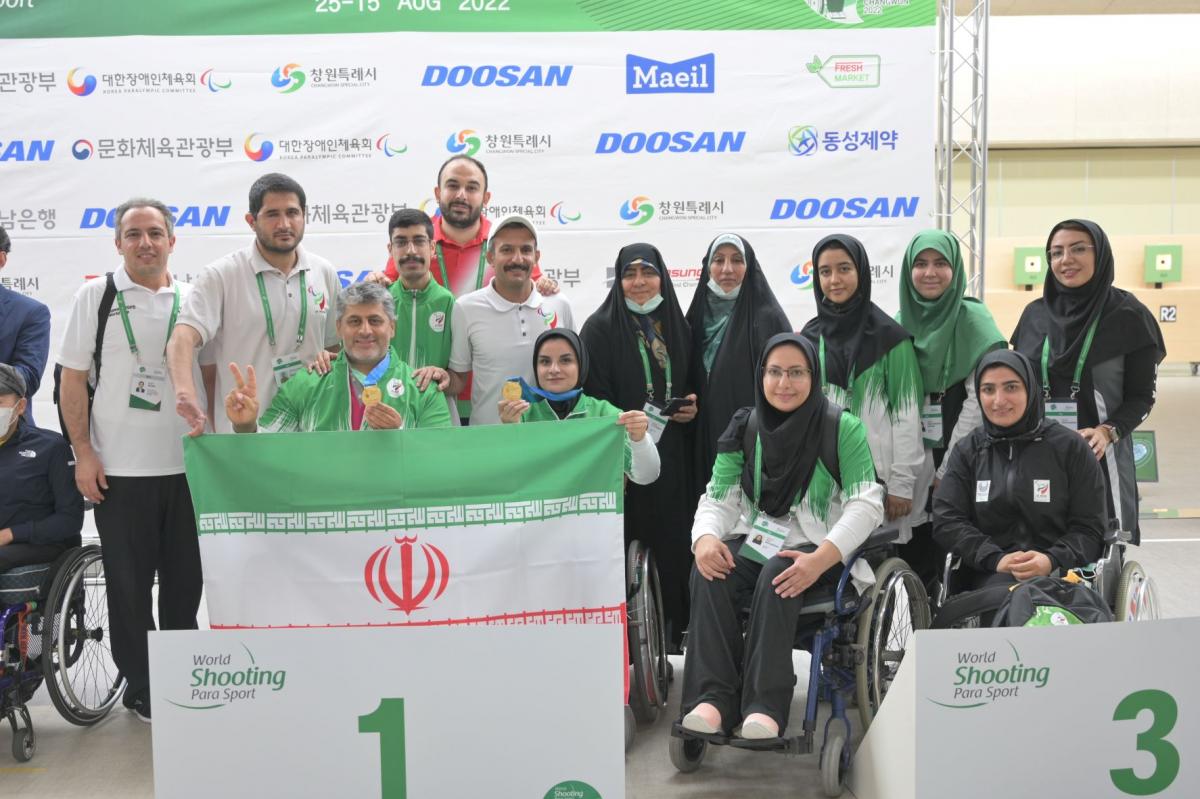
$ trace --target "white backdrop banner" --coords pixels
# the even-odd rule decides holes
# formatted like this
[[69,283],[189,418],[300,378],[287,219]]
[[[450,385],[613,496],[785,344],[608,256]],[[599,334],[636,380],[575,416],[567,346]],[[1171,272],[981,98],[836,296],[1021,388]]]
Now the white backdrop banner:
[[472,154],[488,167],[492,196],[486,214],[527,213],[541,226],[542,269],[559,280],[582,320],[599,304],[610,284],[617,249],[638,240],[659,246],[687,303],[708,243],[720,231],[738,231],[752,243],[781,302],[798,329],[812,314],[810,249],[820,237],[840,229],[860,236],[873,257],[874,297],[889,313],[897,307],[895,283],[904,246],[915,231],[933,226],[934,0],[783,0],[644,3],[620,0],[212,0],[204,4],[111,2],[96,5],[43,0],[0,4],[0,223],[10,229],[15,244],[2,282],[50,305],[55,320],[52,361],[72,294],[84,278],[117,267],[110,211],[131,195],[155,196],[178,210],[173,272],[184,280],[250,238],[244,218],[249,184],[268,171],[288,172],[305,187],[308,199],[307,247],[333,261],[347,284],[384,265],[389,213],[405,205],[436,211],[432,192],[439,163],[454,153]]

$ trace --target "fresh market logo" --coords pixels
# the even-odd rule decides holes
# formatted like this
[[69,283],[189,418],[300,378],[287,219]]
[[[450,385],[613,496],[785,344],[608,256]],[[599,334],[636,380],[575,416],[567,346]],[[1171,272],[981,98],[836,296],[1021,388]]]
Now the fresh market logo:
[[193,665],[188,684],[190,694],[187,702],[178,702],[171,699],[166,700],[171,704],[181,708],[193,710],[210,710],[237,703],[252,702],[285,689],[287,674],[286,669],[274,670],[260,666],[249,649],[244,644],[240,644],[245,654],[244,658],[231,652],[216,655],[204,654],[193,654]]
[[233,85],[231,80],[221,81],[212,68],[208,68],[200,76],[199,83],[213,93],[228,89]]
[[437,86],[464,87],[566,87],[569,83],[574,68],[570,65],[527,66],[515,65],[484,65],[480,66],[458,65],[453,66],[427,65],[420,85],[428,87]]
[[714,93],[715,54],[709,53],[676,62],[664,62],[632,54],[626,55],[626,94],[687,93]]
[[405,153],[408,149],[407,145],[397,148],[390,145],[389,134],[384,134],[377,139],[375,145],[376,149],[380,151],[387,157],[391,158]]
[[957,657],[958,666],[953,670],[953,676],[940,694],[951,701],[945,702],[926,697],[933,704],[952,709],[971,709],[985,706],[1001,700],[1021,698],[1023,688],[1027,697],[1032,691],[1046,687],[1051,678],[1051,668],[1047,666],[1031,666],[1024,664],[1015,646],[1008,641],[1012,654],[1012,664],[999,666],[997,651],[979,652],[958,652]]
[[829,87],[837,89],[850,88],[876,88],[880,85],[881,59],[880,55],[833,55],[823,61],[815,55],[810,63],[805,64],[807,71],[821,78]]
[[813,266],[810,260],[801,265],[796,265],[791,272],[790,277],[792,283],[801,290],[812,290],[812,272]]
[[649,221],[654,215],[654,204],[647,196],[636,196],[622,205],[619,212],[621,219],[625,220],[630,226],[640,226]]
[[402,611],[407,615],[424,607],[423,602],[437,600],[445,591],[450,579],[450,567],[446,557],[440,549],[430,544],[421,544],[420,550],[425,560],[425,575],[420,587],[416,586],[414,568],[413,545],[417,540],[416,536],[394,538],[395,543],[400,545],[400,573],[399,592],[394,588],[388,574],[388,561],[393,548],[390,544],[380,547],[368,558],[364,571],[364,580],[368,593],[378,603],[391,602],[392,609]]
[[55,140],[42,140],[34,139],[30,140],[16,139],[6,142],[0,141],[0,162],[12,161],[25,162],[50,160],[54,148]]
[[656,131],[623,133],[617,132],[602,132],[599,136],[595,151],[598,154],[624,153],[631,154],[643,152],[657,154],[665,152],[680,153],[708,152],[712,153],[741,152],[746,135],[746,131]]
[[97,78],[85,72],[80,68],[75,68],[68,71],[66,81],[67,87],[72,94],[80,97],[87,96],[93,93],[97,86]]
[[281,67],[277,67],[271,75],[271,84],[283,94],[293,93],[301,89],[307,82],[306,73],[300,69],[300,64],[290,63]]
[[262,138],[261,142],[256,146],[253,140],[257,137],[263,136],[262,134],[255,132],[246,137],[244,144],[244,152],[249,159],[256,162],[261,162],[269,159],[274,151],[274,144],[266,138]]
[[815,219],[910,218],[915,216],[920,200],[919,196],[876,197],[872,198],[860,197],[805,198],[799,199],[782,198],[775,199],[769,219],[773,220],[792,219],[806,220]]

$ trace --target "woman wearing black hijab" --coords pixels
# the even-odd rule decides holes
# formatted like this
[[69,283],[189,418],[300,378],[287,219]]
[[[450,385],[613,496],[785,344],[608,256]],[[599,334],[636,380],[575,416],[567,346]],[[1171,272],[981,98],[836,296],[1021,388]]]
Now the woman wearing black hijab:
[[947,457],[947,470],[934,494],[933,537],[940,547],[962,558],[966,587],[972,589],[995,583],[1009,583],[1092,564],[1102,553],[1107,514],[1104,507],[1105,482],[1093,453],[1081,436],[1046,418],[1039,383],[1030,360],[1018,352],[999,350],[983,356],[976,372],[975,386],[984,417],[983,424],[961,439]]
[[901,544],[910,540],[912,527],[926,520],[924,497],[913,497],[925,457],[920,416],[923,399],[922,376],[910,334],[871,301],[871,270],[864,246],[853,236],[837,234],[823,238],[814,248],[812,260],[817,276],[814,286],[818,314],[803,328],[803,335],[816,345],[823,365],[822,383],[826,396],[863,420],[878,474],[886,488],[885,510],[888,520],[901,520]]
[[[640,243],[624,247],[617,254],[614,283],[606,300],[586,321],[580,334],[591,364],[582,386],[589,396],[611,403],[622,410],[646,410],[650,416],[650,437],[656,438],[662,468],[658,480],[649,486],[628,485],[625,504],[625,538],[642,541],[652,549],[659,573],[669,648],[678,652],[688,622],[687,581],[692,559],[688,534],[699,489],[691,482],[691,423],[697,411],[689,360],[692,340],[663,258],[655,247]],[[689,398],[693,403],[667,419],[661,413],[671,398]]]
[[1076,218],[1056,224],[1047,240],[1047,253],[1052,273],[1046,276],[1042,298],[1031,303],[1023,313],[1012,338],[1013,346],[1038,366],[1048,417],[1079,431],[1100,462],[1108,489],[1108,513],[1138,542],[1140,538],[1132,432],[1149,414],[1155,399],[1157,367],[1167,353],[1158,323],[1148,309],[1133,295],[1114,286],[1115,264],[1107,236],[1096,223]]
[[[692,533],[696,564],[691,580],[692,614],[682,700],[684,728],[710,734],[732,730],[740,721],[742,738],[772,738],[785,732],[795,680],[790,653],[804,594],[810,587],[838,580],[846,562],[883,519],[882,498],[862,422],[829,402],[822,394],[816,348],[799,334],[785,333],[770,338],[756,367],[754,407],[737,410],[722,437],[711,480],[697,511]],[[869,565],[859,559],[850,575],[859,592],[874,581]],[[741,607],[751,606],[748,631],[743,643]],[[822,454],[836,447],[837,467]]]
[[687,319],[692,332],[692,371],[700,404],[695,446],[697,490],[702,491],[710,476],[717,451],[717,442],[736,410],[754,403],[755,369],[767,340],[777,333],[791,331],[791,324],[772,291],[750,244],[736,234],[724,233],[713,239],[705,255],[701,280],[687,312]]

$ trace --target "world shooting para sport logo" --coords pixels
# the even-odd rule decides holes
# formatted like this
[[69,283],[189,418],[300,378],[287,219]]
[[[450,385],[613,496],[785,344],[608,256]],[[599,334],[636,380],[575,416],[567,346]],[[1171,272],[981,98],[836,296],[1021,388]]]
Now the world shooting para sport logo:
[[393,549],[391,544],[376,549],[368,559],[364,569],[364,582],[371,597],[380,604],[391,603],[393,610],[399,610],[410,616],[414,610],[423,609],[425,601],[435,601],[445,592],[451,576],[449,563],[444,553],[434,545],[426,543],[420,545],[425,564],[425,574],[420,586],[416,588],[413,551],[418,536],[394,538],[400,549],[400,591],[396,592],[388,573],[388,562]]
[[188,710],[211,710],[228,705],[262,700],[285,689],[287,678],[286,670],[268,668],[260,664],[247,646],[239,641],[243,654],[231,649],[217,654],[194,652],[187,687],[190,693],[186,702],[165,698],[169,704]]
[[244,143],[244,150],[247,157],[253,161],[260,162],[269,159],[274,151],[274,144],[269,140],[263,138],[260,144],[256,147],[253,142],[255,136],[263,136],[259,133],[255,132],[247,136]]
[[216,75],[214,68],[208,68],[199,76],[199,83],[213,93],[228,89],[232,86],[232,81],[227,79],[223,81]]
[[481,139],[475,135],[477,132],[471,129],[464,129],[450,135],[447,140],[446,145],[448,152],[455,154],[462,154],[468,156],[474,156],[480,149],[482,145]]
[[289,63],[275,69],[271,77],[271,84],[283,94],[295,93],[305,85],[307,78],[306,73],[300,70],[300,64]]
[[93,93],[97,86],[97,80],[94,76],[84,72],[82,68],[77,67],[68,71],[66,81],[67,87],[72,94],[80,97],[87,96]]
[[640,226],[649,221],[654,216],[654,204],[647,196],[636,196],[622,205],[619,213],[621,218],[631,226]]

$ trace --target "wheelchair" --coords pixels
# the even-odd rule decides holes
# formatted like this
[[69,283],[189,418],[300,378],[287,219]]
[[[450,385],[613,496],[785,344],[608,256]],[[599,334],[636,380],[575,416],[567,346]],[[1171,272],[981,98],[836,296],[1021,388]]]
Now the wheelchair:
[[[833,710],[823,729],[819,760],[822,788],[826,796],[840,796],[852,761],[852,725],[846,709],[853,696],[864,731],[869,727],[891,685],[915,631],[930,627],[930,609],[926,591],[918,575],[902,559],[892,556],[899,531],[894,526],[877,529],[850,560],[835,586],[806,592],[796,632],[796,646],[812,653],[802,734],[763,740],[751,740],[719,734],[704,734],[685,729],[679,720],[671,726],[670,759],[677,770],[686,774],[699,768],[710,745],[794,755],[814,753],[819,700],[829,700]],[[875,584],[860,596],[852,586],[849,568],[860,558],[865,558],[875,571]]]
[[[1069,570],[1066,579],[1086,585],[1097,592],[1112,612],[1115,622],[1156,620],[1161,615],[1156,586],[1139,562],[1126,558],[1132,537],[1126,532],[1120,530],[1114,525],[1106,532],[1103,555],[1094,564]],[[959,559],[952,554],[946,555],[942,578],[935,593],[935,611],[943,608],[951,597],[959,595],[957,573],[961,565]],[[982,621],[980,615],[972,614],[958,618],[938,620],[938,627],[978,627]]]
[[632,540],[626,550],[627,673],[624,726],[626,752],[631,747],[638,724],[651,724],[657,719],[659,711],[666,707],[669,685],[674,673],[667,656],[666,627],[663,612],[660,583],[652,552],[641,541]]
[[112,662],[103,564],[99,545],[89,545],[66,550],[54,563],[19,567],[0,574],[0,627],[3,631],[3,648],[0,652],[0,711],[12,728],[12,755],[19,762],[29,761],[36,752],[36,738],[27,704],[44,681],[54,707],[65,720],[79,726],[92,726],[108,715],[122,695],[126,683]]

